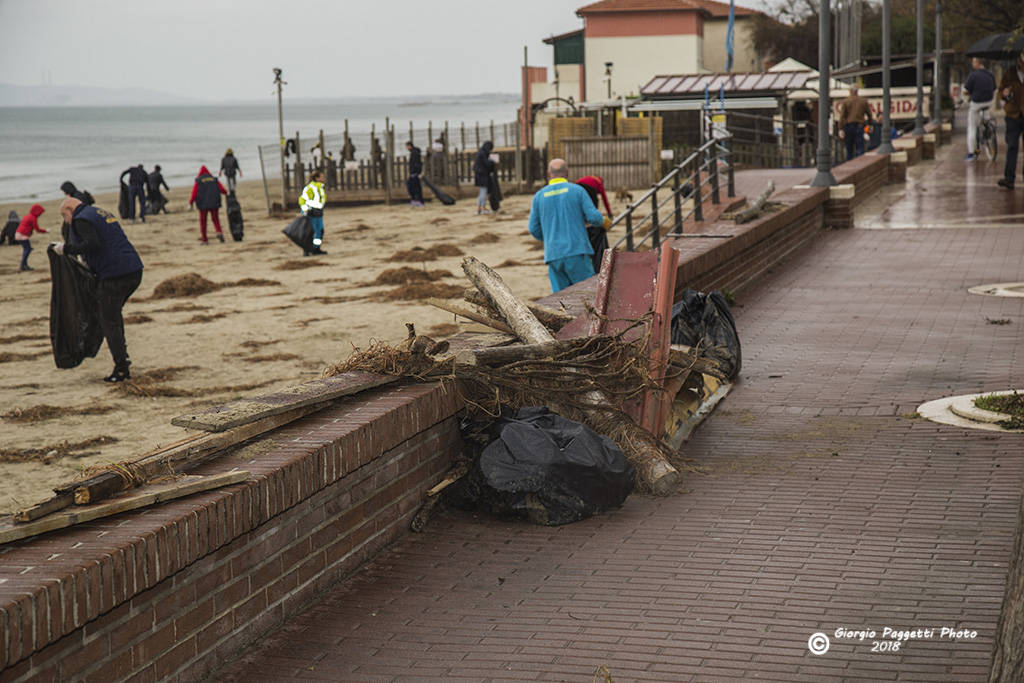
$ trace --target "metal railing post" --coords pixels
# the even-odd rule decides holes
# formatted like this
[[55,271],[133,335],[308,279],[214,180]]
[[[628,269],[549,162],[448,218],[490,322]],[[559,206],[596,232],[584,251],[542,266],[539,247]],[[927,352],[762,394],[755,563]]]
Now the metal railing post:
[[675,216],[674,228],[674,232],[682,234],[682,216],[681,195],[680,197],[681,190],[680,173],[677,167],[673,180],[673,196]]
[[728,189],[727,193],[729,198],[733,198],[736,196],[735,191],[735,186],[734,167],[733,156],[731,147],[723,147],[727,156],[728,168]]
[[719,189],[718,162],[717,153],[712,153],[710,157],[710,177],[712,188],[712,203],[716,205],[720,203]]
[[629,205],[627,209],[626,218],[626,250],[631,252],[635,250],[634,245],[632,222],[632,216],[633,206]]
[[692,195],[694,203],[694,219],[699,222],[703,221],[702,202],[702,190],[700,174],[700,161],[699,156],[695,159],[693,189]]
[[651,196],[652,206],[651,214],[652,226],[652,249],[657,249],[660,244],[660,227],[658,219],[657,186],[656,184],[652,190]]

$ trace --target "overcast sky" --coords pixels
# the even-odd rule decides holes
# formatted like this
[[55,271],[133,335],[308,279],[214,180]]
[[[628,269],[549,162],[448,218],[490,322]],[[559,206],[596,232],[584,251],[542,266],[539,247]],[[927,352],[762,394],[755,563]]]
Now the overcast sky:
[[[552,51],[541,39],[583,26],[575,11],[589,0],[433,0],[295,0],[287,3],[280,0],[0,0],[0,82],[18,85],[68,84],[114,88],[143,87],[207,100],[262,99],[272,91],[272,67],[282,67],[289,97],[399,96],[518,91],[524,44],[529,48],[530,65],[551,67]],[[740,4],[760,7],[762,0],[751,0]]]

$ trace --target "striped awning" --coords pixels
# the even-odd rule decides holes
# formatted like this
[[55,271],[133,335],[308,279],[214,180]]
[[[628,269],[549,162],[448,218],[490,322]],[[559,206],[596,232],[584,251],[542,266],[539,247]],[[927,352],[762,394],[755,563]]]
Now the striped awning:
[[702,94],[707,90],[715,94],[723,89],[727,93],[783,93],[787,91],[804,87],[808,79],[815,75],[810,71],[793,71],[789,72],[743,73],[723,73],[680,75],[660,75],[653,78],[639,91],[643,97],[661,97]]

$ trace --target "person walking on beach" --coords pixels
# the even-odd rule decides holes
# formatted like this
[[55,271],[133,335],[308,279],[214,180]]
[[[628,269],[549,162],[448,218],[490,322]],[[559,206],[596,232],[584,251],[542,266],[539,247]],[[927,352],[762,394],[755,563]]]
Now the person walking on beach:
[[28,264],[28,256],[33,249],[30,242],[31,235],[35,232],[46,233],[38,224],[38,217],[42,215],[45,211],[44,207],[38,204],[33,204],[30,209],[29,213],[21,219],[16,231],[15,240],[21,244],[22,248],[22,255],[20,267],[20,271],[29,271],[34,270]]
[[145,189],[148,179],[148,175],[145,171],[143,165],[139,164],[138,166],[127,169],[121,174],[120,179],[121,185],[125,184],[125,176],[128,176],[128,197],[129,207],[128,216],[134,224],[136,220],[135,203],[138,198],[139,210],[139,219],[145,223],[146,207],[146,198]]
[[986,68],[982,58],[974,57],[972,61],[972,71],[968,76],[963,87],[965,93],[970,97],[967,120],[967,139],[968,153],[965,158],[966,162],[976,160],[977,146],[977,127],[982,112],[990,108],[994,99],[996,88],[995,76]]
[[94,205],[94,197],[87,191],[79,191],[71,181],[66,181],[60,185],[61,191],[68,197],[72,197],[78,199],[85,204],[90,205]]
[[[592,263],[595,273],[600,270],[603,254],[609,245],[606,232],[609,222],[605,222],[602,226],[587,226],[587,235],[593,250]],[[576,181],[587,193],[596,208],[600,209],[598,198],[602,198],[609,220],[613,215],[603,182],[603,178],[599,176],[585,176]]]
[[491,174],[495,166],[494,162],[489,158],[493,147],[493,142],[485,141],[475,154],[473,163],[474,185],[478,188],[477,209],[477,215],[491,213],[486,207],[488,189]]
[[313,230],[313,242],[314,250],[303,255],[324,255],[328,253],[321,249],[324,232],[323,211],[326,201],[323,185],[323,173],[320,169],[316,169],[312,172],[310,181],[303,189],[298,200],[299,207],[303,215],[309,217]]
[[236,175],[242,177],[242,173],[240,167],[236,158],[233,154],[233,150],[229,147],[225,153],[224,157],[222,158],[220,170],[218,176],[223,173],[226,179],[228,192],[234,192],[236,188]]
[[1004,71],[999,87],[1000,94],[1005,111],[1005,121],[1006,125],[1005,140],[1007,145],[1006,160],[1004,168],[1004,177],[998,181],[998,185],[1013,190],[1016,171],[1017,159],[1021,136],[1024,132],[1024,51],[1017,56],[1016,65]]
[[124,304],[141,283],[143,264],[137,252],[125,234],[114,215],[103,209],[86,205],[74,198],[68,198],[61,204],[60,213],[65,222],[70,225],[68,241],[52,244],[55,253],[82,257],[89,269],[97,279],[96,290],[99,323],[114,363],[113,372],[103,380],[109,383],[118,383],[130,379],[130,359],[127,352],[122,311]]
[[564,288],[593,276],[594,270],[591,258],[593,251],[587,236],[586,225],[597,226],[610,225],[610,219],[606,219],[596,207],[582,186],[568,182],[568,167],[564,160],[555,158],[548,165],[549,184],[535,194],[532,201],[529,222],[529,233],[544,243],[544,259],[548,266],[549,276],[553,292],[557,292]]
[[194,204],[199,211],[200,241],[202,245],[207,245],[207,215],[211,216],[218,240],[223,243],[225,241],[219,219],[219,209],[221,205],[221,195],[228,193],[216,178],[212,175],[204,164],[200,169],[193,186],[189,202],[190,207]]
[[409,174],[407,180],[407,190],[410,197],[410,205],[414,207],[423,207],[424,203],[420,176],[422,173],[423,165],[420,147],[413,145],[412,141],[406,141],[406,148],[409,153]]
[[0,245],[7,244],[11,246],[16,244],[15,236],[20,220],[16,211],[12,210],[9,213],[8,219],[0,234]]
[[148,193],[151,213],[158,214],[162,209],[165,214],[168,213],[166,208],[167,200],[162,194],[161,187],[170,191],[162,175],[160,165],[155,165],[154,170],[148,176]]
[[842,130],[847,153],[847,160],[863,154],[865,150],[863,125],[872,121],[870,106],[867,100],[859,95],[857,86],[850,86],[849,95],[840,104],[840,119],[843,125]]

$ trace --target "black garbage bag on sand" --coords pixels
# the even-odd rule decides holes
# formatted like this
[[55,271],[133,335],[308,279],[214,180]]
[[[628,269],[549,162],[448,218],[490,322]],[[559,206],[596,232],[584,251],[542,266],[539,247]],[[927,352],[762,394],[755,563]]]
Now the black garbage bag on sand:
[[70,256],[57,254],[50,246],[46,251],[49,258],[52,284],[50,308],[50,335],[52,349],[56,366],[65,369],[77,367],[87,357],[95,357],[103,341],[103,334],[99,323],[96,293],[96,279],[83,264]]
[[132,203],[130,198],[128,185],[122,182],[120,185],[120,190],[118,208],[120,218],[126,219],[131,217],[132,209]]
[[463,435],[470,444],[488,442],[465,476],[445,490],[445,501],[455,507],[468,510],[481,509],[500,516],[511,516],[544,525],[554,526],[574,522],[621,505],[636,484],[636,470],[615,443],[584,425],[564,418],[543,407],[523,407],[513,416],[511,411],[491,423],[466,421],[463,425]]
[[229,224],[229,228],[234,241],[238,242],[243,241],[244,229],[244,222],[240,204],[237,199],[235,192],[231,191],[226,198],[226,212]]
[[735,323],[724,296],[718,290],[707,294],[686,288],[680,301],[673,306],[671,329],[671,343],[690,346],[701,350],[704,355],[720,363],[722,369],[729,379],[734,379],[740,372],[742,359],[740,342]]
[[313,243],[314,233],[311,220],[305,215],[300,215],[287,226],[283,231],[285,235],[306,252],[311,252],[317,250]]

